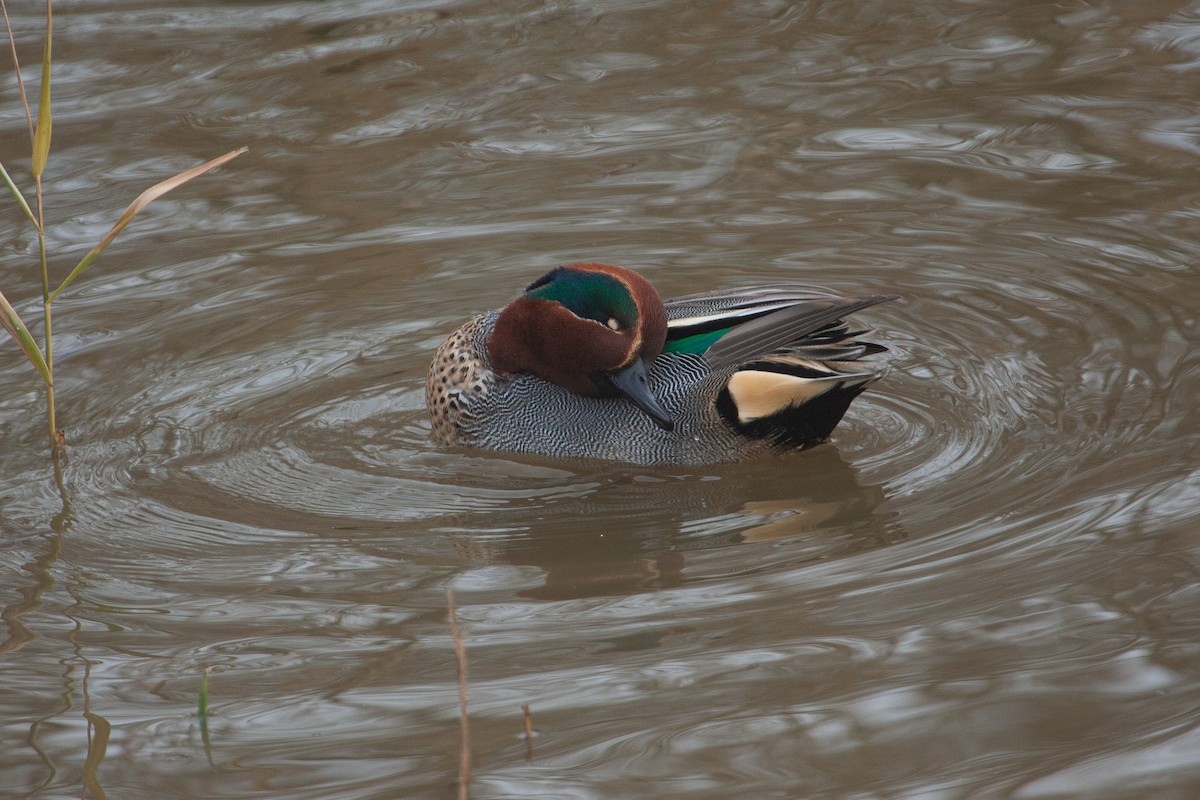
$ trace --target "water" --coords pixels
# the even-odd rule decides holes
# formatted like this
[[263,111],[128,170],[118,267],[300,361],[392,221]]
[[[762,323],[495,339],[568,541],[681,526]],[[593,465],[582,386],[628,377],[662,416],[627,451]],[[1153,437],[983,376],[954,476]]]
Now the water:
[[[57,387],[71,454],[60,493],[46,458],[37,378],[10,342],[0,347],[0,782],[5,798],[451,798],[459,775],[458,687],[446,592],[452,590],[468,653],[473,797],[567,798],[1190,798],[1200,794],[1200,529],[1197,184],[1200,5],[1184,3],[574,3],[182,3],[122,1],[57,8],[54,151],[46,183],[54,268],[63,274],[140,190],[173,172],[244,144],[251,153],[154,204],[56,305]],[[890,349],[888,376],[860,399],[828,447],[748,464],[702,469],[652,469],[441,451],[430,445],[422,402],[423,375],[435,344],[469,315],[501,304],[549,266],[583,258],[637,267],[667,295],[787,279],[905,298],[861,315]],[[6,204],[0,287],[29,320],[36,319],[35,239]],[[3,163],[27,186],[23,119],[9,69],[0,100]],[[28,82],[37,84],[39,8],[11,5]],[[196,715],[201,674],[211,667],[206,727]],[[536,737],[525,741],[521,705],[529,704]]]

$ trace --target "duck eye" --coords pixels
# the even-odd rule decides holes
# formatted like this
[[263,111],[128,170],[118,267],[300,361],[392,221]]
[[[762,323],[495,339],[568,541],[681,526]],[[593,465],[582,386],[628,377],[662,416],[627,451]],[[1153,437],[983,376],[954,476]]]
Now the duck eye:
[[615,331],[620,331],[621,327],[619,322],[616,318],[610,317],[607,321],[606,326]]

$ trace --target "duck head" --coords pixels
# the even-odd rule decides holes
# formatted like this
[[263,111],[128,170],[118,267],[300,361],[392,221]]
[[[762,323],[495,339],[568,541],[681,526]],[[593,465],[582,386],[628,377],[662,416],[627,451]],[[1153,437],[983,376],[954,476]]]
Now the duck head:
[[486,344],[493,368],[502,373],[526,373],[563,387],[578,395],[592,397],[625,397],[663,429],[673,430],[673,422],[648,387],[647,366],[661,353],[667,333],[667,316],[659,294],[645,278],[627,269],[599,263],[575,263],[556,268],[526,287],[525,293],[503,309]]

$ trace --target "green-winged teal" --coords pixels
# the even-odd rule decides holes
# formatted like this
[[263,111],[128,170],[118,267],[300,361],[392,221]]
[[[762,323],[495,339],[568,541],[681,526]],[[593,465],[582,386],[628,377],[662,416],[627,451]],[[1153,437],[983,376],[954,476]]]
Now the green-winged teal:
[[426,398],[435,437],[446,445],[564,457],[597,458],[644,464],[704,464],[737,460],[772,450],[808,447],[827,439],[854,398],[879,374],[860,358],[886,349],[857,339],[842,317],[896,297],[890,294],[843,298],[802,285],[781,284],[690,295],[663,301],[648,280],[626,268],[596,263],[577,263],[557,268],[535,281],[507,307],[477,316],[455,331],[437,350],[426,383]]

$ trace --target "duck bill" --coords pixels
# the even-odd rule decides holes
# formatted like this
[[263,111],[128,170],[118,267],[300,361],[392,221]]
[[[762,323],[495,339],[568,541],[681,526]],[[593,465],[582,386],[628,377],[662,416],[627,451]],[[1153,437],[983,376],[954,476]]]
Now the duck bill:
[[602,373],[607,382],[619,393],[628,399],[639,409],[646,414],[660,427],[671,432],[675,426],[673,421],[650,390],[646,368],[643,361],[639,358],[623,369]]

